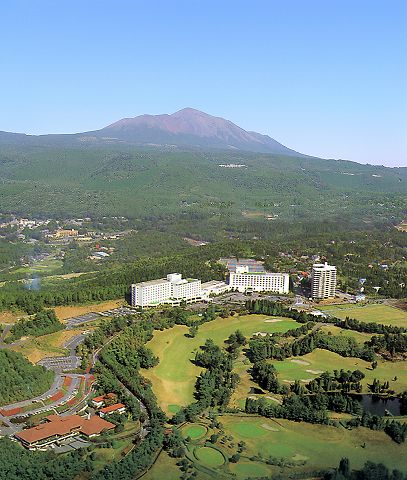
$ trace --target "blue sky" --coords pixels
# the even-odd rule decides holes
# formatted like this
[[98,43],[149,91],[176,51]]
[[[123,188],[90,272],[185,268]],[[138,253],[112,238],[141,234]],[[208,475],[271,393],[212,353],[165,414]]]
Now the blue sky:
[[267,134],[295,150],[327,158],[343,158],[361,162],[407,166],[407,2],[388,0],[245,0],[150,0],[140,1],[110,0],[1,0],[0,5],[0,130],[30,133],[65,133],[98,129],[123,117],[147,114],[170,113],[187,106],[230,119],[244,128]]

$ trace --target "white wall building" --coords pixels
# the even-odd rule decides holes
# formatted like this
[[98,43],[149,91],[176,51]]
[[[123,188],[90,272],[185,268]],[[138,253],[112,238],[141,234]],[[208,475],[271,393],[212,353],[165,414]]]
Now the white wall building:
[[331,298],[335,298],[336,288],[336,267],[326,264],[319,263],[313,265],[312,269],[311,280],[311,295],[313,299],[318,300]]
[[289,274],[285,273],[279,273],[261,272],[263,273],[248,272],[248,267],[237,267],[236,272],[230,272],[229,283],[230,288],[236,289],[240,292],[252,291],[257,292],[270,292],[282,294],[286,294],[289,293]]
[[211,296],[219,295],[226,292],[230,290],[230,286],[224,282],[222,281],[217,280],[213,280],[213,281],[206,282],[201,284],[202,298],[208,301]]
[[182,279],[182,275],[177,273],[170,274],[165,278],[143,282],[131,285],[131,305],[144,307],[147,306],[156,306],[164,303],[179,304],[183,301],[189,303],[201,300],[201,281],[196,279]]

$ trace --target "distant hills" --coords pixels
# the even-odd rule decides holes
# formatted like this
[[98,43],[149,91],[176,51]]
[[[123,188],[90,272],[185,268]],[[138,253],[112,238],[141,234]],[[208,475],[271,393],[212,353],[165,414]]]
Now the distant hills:
[[220,117],[216,117],[192,108],[185,108],[172,114],[152,115],[143,115],[132,118],[124,118],[102,129],[83,133],[60,135],[43,135],[37,136],[4,132],[0,132],[0,143],[44,145],[48,144],[93,143],[99,144],[126,143],[130,144],[184,147],[192,147],[202,149],[214,149],[237,150],[297,156],[303,155],[283,145],[269,136],[245,130],[231,122]]

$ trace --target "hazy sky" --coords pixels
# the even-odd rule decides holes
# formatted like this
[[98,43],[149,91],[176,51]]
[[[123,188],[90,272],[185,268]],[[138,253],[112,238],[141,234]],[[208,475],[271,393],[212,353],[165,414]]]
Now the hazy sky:
[[244,128],[269,135],[291,148],[306,153],[329,158],[344,158],[361,162],[407,166],[407,1],[380,0],[213,0],[109,0],[0,0],[0,130],[30,133],[65,133],[98,129],[123,117],[149,113],[171,113],[187,105],[231,120]]

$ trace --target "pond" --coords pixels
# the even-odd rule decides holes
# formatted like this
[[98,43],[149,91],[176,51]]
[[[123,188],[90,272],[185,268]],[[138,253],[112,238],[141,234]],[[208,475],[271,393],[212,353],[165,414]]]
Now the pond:
[[399,398],[382,398],[376,395],[364,394],[359,395],[354,395],[353,398],[357,399],[360,403],[364,410],[373,414],[382,416],[387,414],[388,412],[394,416],[403,415],[402,411],[401,402]]

